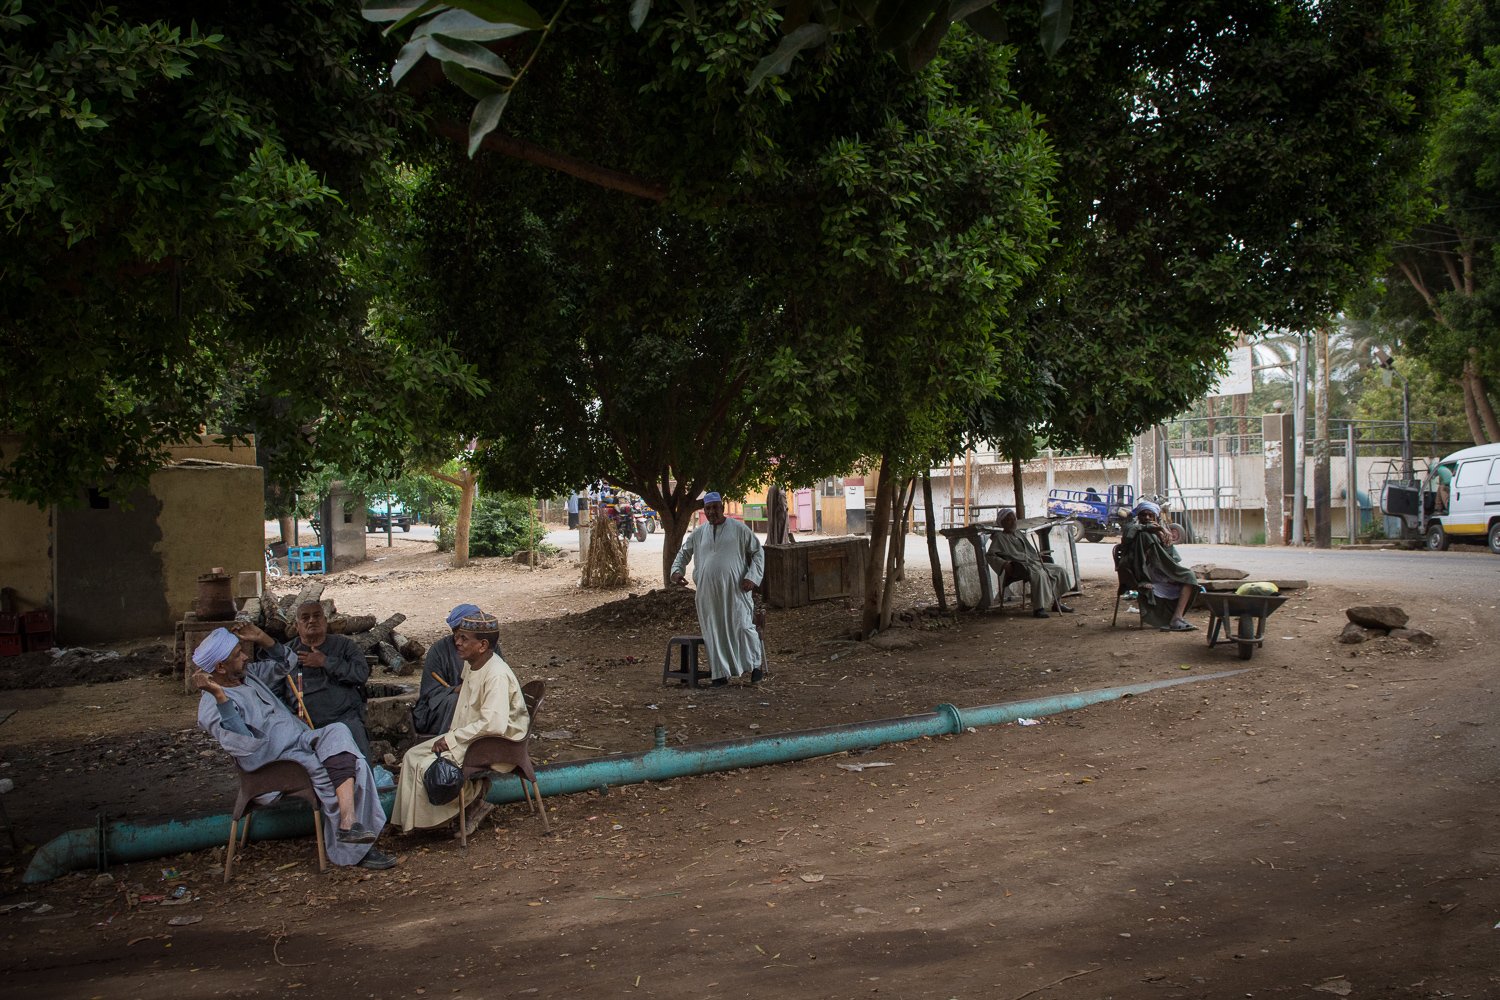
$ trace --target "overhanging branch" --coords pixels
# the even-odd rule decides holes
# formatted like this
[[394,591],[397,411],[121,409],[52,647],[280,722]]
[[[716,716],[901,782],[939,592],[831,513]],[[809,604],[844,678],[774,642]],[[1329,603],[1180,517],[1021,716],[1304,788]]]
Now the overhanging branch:
[[[566,173],[586,182],[659,202],[667,197],[669,188],[664,184],[591,163],[572,156],[497,132],[492,132],[482,140],[482,148]],[[468,143],[468,129],[454,121],[437,122],[433,127],[434,133],[462,144]]]

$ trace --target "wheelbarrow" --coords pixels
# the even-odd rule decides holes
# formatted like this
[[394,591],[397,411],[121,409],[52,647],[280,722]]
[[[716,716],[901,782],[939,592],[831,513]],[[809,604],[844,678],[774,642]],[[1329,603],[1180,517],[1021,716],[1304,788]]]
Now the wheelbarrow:
[[[1224,643],[1238,643],[1240,660],[1251,660],[1255,647],[1263,644],[1267,617],[1288,600],[1290,596],[1241,595],[1223,592],[1205,592],[1200,596],[1210,610],[1210,620],[1207,637],[1209,647]],[[1236,634],[1230,635],[1230,619],[1238,619]]]

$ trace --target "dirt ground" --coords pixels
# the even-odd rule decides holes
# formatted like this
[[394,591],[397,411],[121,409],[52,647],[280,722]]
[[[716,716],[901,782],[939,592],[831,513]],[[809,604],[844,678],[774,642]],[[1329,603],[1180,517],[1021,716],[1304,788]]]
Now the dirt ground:
[[[1023,997],[1500,996],[1500,840],[1497,835],[1496,593],[1467,591],[1440,604],[1402,589],[1401,580],[1304,591],[1272,618],[1267,647],[1247,664],[1190,636],[1110,627],[1114,581],[1088,579],[1073,614],[1037,621],[1021,610],[922,620],[905,648],[882,650],[838,639],[858,617],[843,603],[768,612],[773,677],[761,685],[694,691],[660,685],[666,637],[696,630],[690,595],[653,593],[650,581],[607,595],[582,591],[567,560],[538,571],[497,560],[453,571],[416,543],[399,543],[384,561],[332,579],[327,593],[343,611],[409,615],[408,635],[431,640],[451,605],[470,599],[503,618],[502,648],[520,679],[549,681],[540,729],[573,735],[540,742],[539,762],[649,748],[657,724],[677,743],[744,736],[1106,686],[1251,668],[1246,674],[1178,686],[1045,719],[804,762],[549,799],[554,838],[518,806],[499,810],[463,855],[447,831],[384,835],[380,846],[404,859],[394,871],[318,870],[308,841],[257,842],[228,886],[211,851],[21,887],[26,856],[0,848],[0,907],[31,901],[0,916],[0,968],[15,995],[70,998],[552,996],[598,991],[673,997]],[[226,808],[225,758],[192,724],[194,703],[171,678],[139,677],[113,683],[0,693],[0,772],[19,786],[3,800],[28,845],[110,816]],[[1335,642],[1350,603],[1401,603],[1439,641],[1427,649],[1388,639],[1350,647]],[[932,601],[922,565],[898,607]],[[192,902],[166,907],[148,898],[181,883]]]

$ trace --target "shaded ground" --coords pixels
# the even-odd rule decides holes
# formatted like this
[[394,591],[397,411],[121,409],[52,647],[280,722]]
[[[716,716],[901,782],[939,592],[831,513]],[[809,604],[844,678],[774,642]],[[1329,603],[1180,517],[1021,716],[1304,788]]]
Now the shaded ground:
[[[517,808],[501,811],[463,857],[444,830],[383,838],[405,858],[394,872],[317,871],[308,842],[258,843],[231,885],[221,885],[213,852],[112,869],[109,883],[84,876],[22,891],[20,859],[6,867],[0,902],[35,901],[6,915],[0,961],[8,987],[32,997],[261,996],[560,996],[599,991],[664,996],[925,997],[1073,998],[1277,995],[1428,996],[1496,996],[1500,863],[1495,782],[1500,755],[1494,676],[1495,592],[1470,590],[1421,608],[1394,582],[1312,590],[1279,611],[1250,673],[1094,707],[1026,728],[1010,726],[839,757],[549,800],[556,838]],[[888,651],[827,639],[851,627],[849,609],[827,604],[769,615],[775,675],[761,688],[662,689],[658,662],[667,635],[691,629],[691,607],[678,595],[623,596],[608,607],[540,571],[500,567],[352,584],[336,598],[346,611],[395,609],[397,594],[447,610],[456,595],[489,587],[507,619],[502,641],[520,679],[550,679],[543,729],[570,728],[573,739],[545,742],[539,760],[647,748],[656,723],[691,742],[923,711],[942,700],[964,705],[1242,667],[1231,649],[1207,650],[1202,637],[1109,628],[1114,586],[1091,580],[1073,615],[1037,621],[1013,609],[910,631],[912,647]],[[210,798],[224,762],[191,726],[192,702],[167,680],[137,679],[110,685],[6,694],[36,699],[0,728],[0,750],[20,786],[5,802],[33,843],[43,815],[69,816],[62,799],[109,799],[135,771],[101,757],[98,744],[153,763],[186,800]],[[1335,643],[1344,605],[1401,602],[1440,642],[1426,651],[1390,639],[1349,648]],[[179,881],[198,899],[178,907],[137,901]],[[854,774],[837,763],[893,763]]]

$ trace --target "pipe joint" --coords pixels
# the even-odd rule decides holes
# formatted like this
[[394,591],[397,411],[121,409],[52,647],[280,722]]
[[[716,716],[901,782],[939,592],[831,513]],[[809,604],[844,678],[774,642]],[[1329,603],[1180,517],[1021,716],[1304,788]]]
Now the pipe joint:
[[964,732],[966,727],[962,713],[955,705],[948,703],[942,703],[936,706],[935,712],[945,717],[952,727],[947,731],[953,734],[960,734]]

